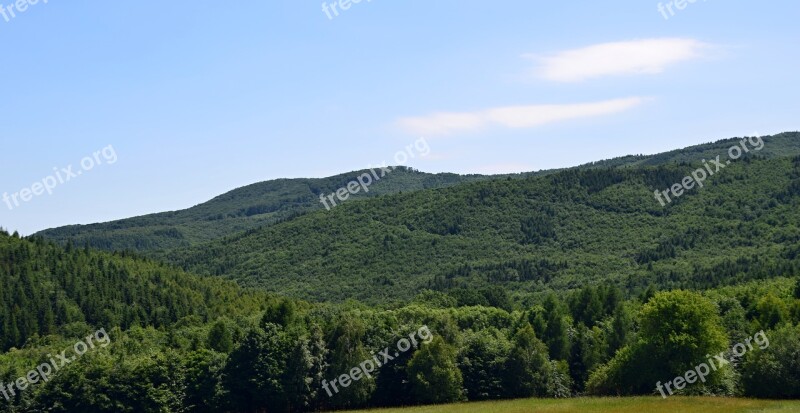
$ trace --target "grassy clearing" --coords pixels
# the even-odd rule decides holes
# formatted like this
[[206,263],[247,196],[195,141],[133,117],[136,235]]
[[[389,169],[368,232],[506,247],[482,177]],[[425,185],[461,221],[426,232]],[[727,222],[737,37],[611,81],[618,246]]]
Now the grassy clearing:
[[800,401],[776,401],[711,397],[671,397],[665,401],[659,397],[629,397],[627,398],[603,398],[547,399],[530,399],[506,401],[486,402],[390,409],[371,410],[368,412],[391,413],[557,413],[577,412],[584,413],[695,413],[714,413],[789,412],[800,412]]

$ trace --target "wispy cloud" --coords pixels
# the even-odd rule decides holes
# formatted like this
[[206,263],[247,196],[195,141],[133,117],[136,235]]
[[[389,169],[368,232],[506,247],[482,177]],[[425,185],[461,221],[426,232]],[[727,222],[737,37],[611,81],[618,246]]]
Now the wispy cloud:
[[402,118],[398,122],[399,126],[414,134],[421,134],[427,136],[447,135],[455,133],[473,132],[491,126],[500,126],[508,128],[531,128],[556,122],[618,113],[635,107],[643,103],[647,99],[640,97],[627,98],[588,103],[566,104],[554,104],[502,107],[473,112],[447,113],[436,113],[426,116]]
[[577,82],[589,79],[606,76],[640,74],[655,74],[663,72],[667,66],[700,57],[712,46],[694,39],[678,38],[660,38],[598,44],[578,49],[569,50],[546,56],[528,56],[538,61],[540,65],[536,75],[548,80],[562,82]]

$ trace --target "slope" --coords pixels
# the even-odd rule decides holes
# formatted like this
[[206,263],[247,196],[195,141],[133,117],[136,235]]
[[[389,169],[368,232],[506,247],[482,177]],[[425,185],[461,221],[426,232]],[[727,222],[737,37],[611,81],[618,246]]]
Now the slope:
[[164,327],[190,316],[206,321],[221,315],[253,314],[262,308],[269,296],[261,292],[247,292],[232,283],[218,279],[197,277],[159,263],[122,254],[112,254],[74,248],[70,244],[65,248],[39,238],[21,239],[0,230],[0,352],[24,345],[30,337],[62,333],[73,325],[95,325],[110,329],[116,327],[147,326]]
[[[277,222],[296,215],[323,208],[319,198],[319,194],[330,194],[368,171],[356,171],[322,179],[281,179],[257,183],[236,189],[208,201],[185,210],[159,213],[104,223],[85,225],[75,225],[45,230],[36,234],[63,244],[71,240],[77,245],[87,244],[91,247],[111,251],[118,250],[133,250],[145,253],[192,245]],[[481,175],[429,174],[408,168],[400,167],[369,187],[369,193],[357,193],[352,199],[373,197],[400,192],[448,186],[459,183],[489,178]]]
[[243,285],[263,287],[290,296],[318,300],[344,300],[350,297],[381,304],[408,300],[425,288],[442,290],[502,287],[524,301],[547,289],[569,290],[594,281],[614,282],[634,294],[652,283],[662,288],[704,288],[781,275],[797,275],[800,262],[800,208],[800,158],[761,159],[750,154],[709,178],[703,188],[695,188],[664,207],[654,198],[653,191],[671,187],[703,164],[673,164],[657,167],[585,168],[520,179],[501,179],[382,197],[298,217],[282,223],[193,248],[182,249],[169,255],[171,261],[192,271],[234,279]]

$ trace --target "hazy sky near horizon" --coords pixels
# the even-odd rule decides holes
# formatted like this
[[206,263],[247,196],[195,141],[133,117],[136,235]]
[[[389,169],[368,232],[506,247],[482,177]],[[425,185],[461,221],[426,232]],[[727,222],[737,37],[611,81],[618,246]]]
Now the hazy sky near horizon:
[[[23,11],[11,8],[12,0],[0,0],[0,66],[3,74],[0,86],[0,150],[4,172],[0,176],[0,196],[44,190],[33,183],[58,184],[26,202],[0,201],[0,226],[26,234],[60,225],[97,222],[189,207],[249,183],[284,177],[324,177],[393,160],[395,153],[424,136],[430,146],[430,155],[407,164],[427,172],[508,173],[563,167],[628,154],[655,153],[718,139],[799,130],[800,2],[784,0],[766,2],[699,0],[680,10],[673,3],[641,0],[591,1],[363,0],[345,10],[336,2],[278,0],[137,2],[41,1]],[[87,155],[93,166],[77,176]],[[75,177],[65,180],[70,164]]]

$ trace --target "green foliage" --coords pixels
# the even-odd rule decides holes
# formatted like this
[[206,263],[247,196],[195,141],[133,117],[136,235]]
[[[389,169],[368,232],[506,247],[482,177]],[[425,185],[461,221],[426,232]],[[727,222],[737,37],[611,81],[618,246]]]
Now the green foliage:
[[546,315],[546,329],[545,327],[543,338],[548,347],[550,357],[559,360],[566,360],[569,354],[570,341],[568,334],[569,324],[565,318],[566,312],[562,303],[557,299],[555,295],[551,294],[547,298],[544,303]]
[[506,364],[505,385],[508,395],[516,398],[537,396],[542,397],[548,395],[548,383],[551,366],[547,348],[535,335],[533,329],[530,325],[526,325],[518,331],[513,340],[513,345]]
[[[657,293],[642,309],[640,316],[640,329],[637,342],[620,350],[608,364],[595,371],[590,378],[587,385],[590,392],[594,394],[651,394],[656,382],[665,382],[682,375],[707,359],[709,354],[717,354],[727,348],[728,340],[715,305],[709,299],[698,294],[686,291]],[[723,378],[722,369],[710,373],[706,383],[698,383],[686,389],[687,392],[700,392],[704,389],[720,384]]]
[[[330,363],[326,377],[336,378],[343,374],[349,374],[352,368],[359,365],[362,361],[371,359],[373,357],[364,346],[364,337],[366,330],[361,320],[350,317],[346,317],[340,320],[335,328],[329,341],[332,343]],[[373,377],[364,377],[357,381],[352,382],[347,388],[340,388],[340,393],[335,393],[331,399],[332,406],[339,408],[356,408],[365,406],[375,389],[375,381]]]
[[223,353],[230,353],[233,348],[233,342],[232,335],[224,322],[220,320],[212,326],[208,336],[208,347],[215,351]]
[[416,401],[426,404],[438,404],[459,401],[463,399],[462,389],[463,381],[461,372],[456,365],[456,350],[445,342],[442,338],[437,336],[429,343],[423,344],[420,350],[415,353],[408,366],[408,372],[412,393]]
[[799,299],[800,299],[800,278],[798,278],[795,285],[794,292],[794,298]]
[[607,337],[607,356],[612,357],[617,351],[630,343],[634,322],[630,310],[623,304],[618,304],[613,313],[613,317]]
[[760,316],[758,320],[762,329],[772,329],[781,324],[785,323],[789,318],[789,312],[787,306],[783,301],[772,294],[768,294],[759,300],[756,307]]
[[29,338],[63,332],[62,327],[77,323],[86,323],[110,329],[117,327],[127,329],[136,326],[166,327],[187,317],[198,317],[204,322],[219,314],[238,315],[251,314],[261,308],[262,302],[268,298],[266,293],[246,292],[231,282],[208,278],[200,278],[159,263],[122,254],[111,254],[75,249],[63,248],[37,238],[29,240],[0,234],[0,351],[23,346]]
[[641,345],[647,348],[651,358],[665,361],[667,377],[673,377],[681,374],[706,358],[706,354],[715,354],[727,348],[728,338],[722,326],[717,307],[708,299],[699,294],[686,291],[673,291],[658,294],[642,308],[640,319],[640,329],[639,338]]
[[264,329],[258,328],[251,330],[237,348],[231,353],[224,372],[224,385],[229,389],[231,406],[234,410],[247,412],[256,411],[264,406],[270,406],[276,411],[284,412],[289,411],[291,404],[291,397],[286,388],[286,381],[287,363],[291,354],[294,341],[281,327],[273,324],[267,324]]
[[[204,203],[185,210],[153,214],[105,223],[63,227],[43,231],[37,234],[64,244],[70,239],[77,244],[110,251],[132,250],[158,257],[167,249],[192,246],[296,218],[301,215],[324,208],[319,199],[320,194],[329,194],[343,187],[367,171],[355,171],[321,179],[281,179],[258,183],[236,189]],[[384,195],[425,189],[446,187],[461,183],[488,179],[492,177],[482,175],[428,174],[404,167],[399,167],[371,186],[368,193],[360,192],[350,199],[379,197]]]
[[268,306],[261,320],[261,327],[265,329],[267,324],[274,324],[283,327],[288,327],[294,323],[296,315],[296,309],[294,301],[283,299],[277,302],[273,302],[272,305]]
[[[169,253],[166,258],[185,269],[207,275],[218,275],[237,280],[241,285],[262,287],[294,298],[341,302],[351,297],[372,305],[402,305],[426,289],[450,293],[462,305],[497,305],[508,308],[502,297],[493,304],[484,292],[506,291],[513,307],[533,302],[549,291],[567,292],[589,285],[614,286],[627,297],[641,294],[645,302],[657,291],[679,289],[702,290],[780,276],[800,275],[800,226],[800,194],[791,189],[800,184],[800,164],[785,156],[766,159],[752,157],[733,163],[709,179],[705,185],[662,207],[653,197],[653,190],[669,187],[697,168],[697,164],[664,164],[619,168],[594,167],[573,169],[511,179],[482,180],[434,190],[419,190],[348,203],[327,211],[319,211],[202,246],[182,248]],[[768,138],[765,148],[787,141],[797,146],[797,134]],[[532,217],[549,222],[549,230],[539,230]],[[596,302],[588,302],[590,313],[579,317],[596,318]],[[522,242],[522,228],[539,238]],[[602,301],[604,317],[615,308]]]
[[598,328],[590,329],[581,323],[576,326],[576,332],[570,354],[569,361],[569,372],[572,382],[574,382],[577,391],[582,392],[589,377],[589,373],[602,363],[607,360],[605,351],[604,336],[603,332]]
[[468,332],[461,347],[458,364],[462,372],[466,394],[468,400],[482,400],[499,399],[505,396],[506,392],[503,381],[507,359],[511,351],[511,343],[502,332],[496,329],[488,329],[478,332]]
[[768,339],[768,347],[755,346],[754,350],[746,353],[742,368],[742,381],[746,394],[757,397],[766,398],[800,398],[800,325],[796,326],[785,326],[777,330],[765,332]]

